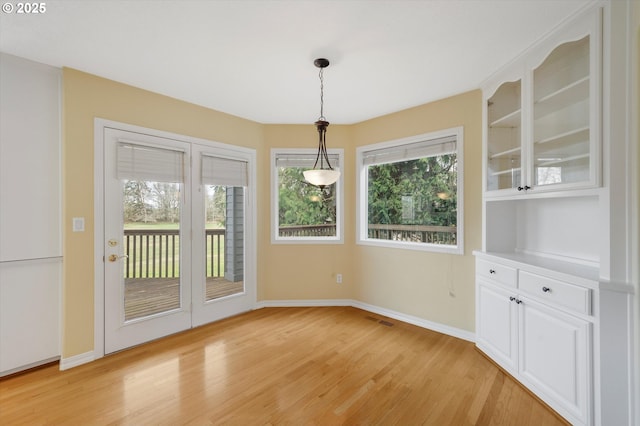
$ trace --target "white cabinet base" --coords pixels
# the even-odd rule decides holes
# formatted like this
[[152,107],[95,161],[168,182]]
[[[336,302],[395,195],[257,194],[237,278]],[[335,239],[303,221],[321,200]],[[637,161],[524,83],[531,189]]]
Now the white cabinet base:
[[59,284],[61,280],[62,264],[61,259],[50,259],[4,263],[0,264],[0,377],[8,374],[58,359],[60,354],[59,319],[60,293]]
[[586,321],[547,307],[524,298],[520,306],[519,327],[519,376],[530,388],[539,389],[538,395],[545,395],[542,399],[554,407],[565,417],[575,422],[590,424],[590,412],[591,376],[589,372],[591,324]]

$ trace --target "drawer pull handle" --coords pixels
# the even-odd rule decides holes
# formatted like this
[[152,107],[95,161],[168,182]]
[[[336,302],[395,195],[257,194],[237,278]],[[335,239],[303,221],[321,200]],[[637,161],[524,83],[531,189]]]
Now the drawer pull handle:
[[497,272],[493,269],[490,269],[489,272],[490,274],[494,274]]
[[542,291],[546,293],[551,291],[552,290],[548,287],[544,286],[543,288],[542,286]]

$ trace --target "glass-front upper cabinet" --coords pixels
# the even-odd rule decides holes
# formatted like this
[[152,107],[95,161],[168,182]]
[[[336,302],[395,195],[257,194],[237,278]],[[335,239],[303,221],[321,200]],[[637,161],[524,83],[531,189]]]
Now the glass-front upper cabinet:
[[489,196],[517,196],[542,192],[591,188],[600,184],[601,58],[601,11],[584,14],[573,24],[543,40],[489,80],[483,88],[485,95],[485,188]]
[[487,190],[499,190],[519,187],[522,183],[522,143],[521,139],[522,129],[521,92],[521,80],[503,83],[487,101],[487,149],[486,153],[487,169]]
[[592,132],[590,124],[590,37],[586,36],[579,40],[565,43],[557,47],[533,73],[533,180],[531,186],[540,186],[588,182],[592,180],[591,166],[593,161]]

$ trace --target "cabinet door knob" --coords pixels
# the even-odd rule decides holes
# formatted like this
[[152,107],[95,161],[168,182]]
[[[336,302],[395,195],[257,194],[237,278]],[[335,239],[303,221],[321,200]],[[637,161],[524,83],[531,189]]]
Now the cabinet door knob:
[[521,300],[517,299],[515,300],[517,304],[521,304],[524,302]]
[[521,191],[525,189],[524,187],[520,186],[518,186],[517,189],[519,191]]
[[525,185],[524,188],[525,191],[531,189],[531,187],[527,185]]
[[494,274],[497,272],[493,269],[490,269],[489,272],[490,274]]
[[550,292],[551,290],[551,289],[545,286],[543,286],[542,289],[542,291],[546,293],[546,292]]
[[508,299],[510,299],[510,301],[515,301],[516,299],[516,298],[512,296]]

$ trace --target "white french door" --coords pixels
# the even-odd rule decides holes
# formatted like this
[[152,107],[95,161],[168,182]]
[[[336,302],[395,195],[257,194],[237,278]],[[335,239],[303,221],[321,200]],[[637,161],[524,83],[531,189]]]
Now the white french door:
[[255,269],[252,213],[254,209],[252,192],[248,190],[250,153],[222,146],[210,146],[179,138],[164,137],[140,132],[104,127],[104,144],[104,352],[109,353],[252,309],[255,303]]
[[104,254],[105,353],[109,353],[187,329],[191,326],[191,280],[189,232],[191,228],[190,179],[188,164],[190,144],[174,140],[113,129],[104,129],[104,174]]
[[198,145],[192,145],[194,183],[193,188],[193,249],[199,254],[192,257],[193,286],[192,291],[192,325],[197,326],[252,309],[255,303],[255,279],[249,267],[252,257],[246,249],[252,245],[250,219],[254,210],[248,190],[248,161],[244,158],[239,158],[235,152]]

